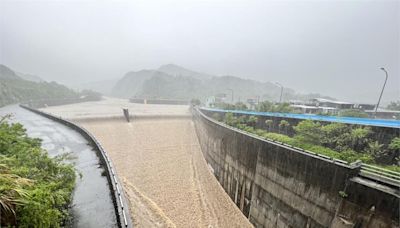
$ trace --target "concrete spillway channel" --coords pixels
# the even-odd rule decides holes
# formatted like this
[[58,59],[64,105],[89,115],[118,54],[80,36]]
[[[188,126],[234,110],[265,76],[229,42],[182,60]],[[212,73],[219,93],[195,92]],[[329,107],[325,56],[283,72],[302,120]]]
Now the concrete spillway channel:
[[[128,202],[133,225],[139,227],[253,227],[247,219],[235,205],[215,178],[202,155],[188,106],[182,105],[153,105],[129,103],[125,100],[107,99],[97,102],[90,102],[60,106],[47,107],[40,110],[68,119],[90,131],[101,143],[108,153],[121,180],[121,184]],[[131,119],[130,123],[123,117],[122,108],[128,108]]]
[[119,215],[119,206],[114,195],[115,184],[110,183],[110,179],[107,175],[109,171],[109,167],[105,165],[96,147],[85,135],[61,123],[24,109],[16,105],[0,108],[0,116],[12,113],[12,122],[18,122],[24,125],[30,137],[40,138],[42,141],[42,147],[47,150],[50,156],[55,156],[65,153],[71,153],[72,157],[71,161],[80,174],[77,178],[73,196],[71,208],[72,220],[70,226],[75,227],[125,227],[124,223]]

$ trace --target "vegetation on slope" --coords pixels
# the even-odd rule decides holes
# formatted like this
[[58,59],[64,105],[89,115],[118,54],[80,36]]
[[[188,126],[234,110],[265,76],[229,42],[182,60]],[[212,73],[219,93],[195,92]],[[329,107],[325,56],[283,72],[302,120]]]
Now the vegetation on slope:
[[388,110],[400,111],[400,100],[396,101],[394,101],[390,102],[390,103],[387,107]]
[[23,79],[18,76],[15,72],[3,65],[0,65],[0,107],[6,105],[16,103],[23,101],[43,99],[79,98],[79,94],[64,86],[53,82],[38,82],[28,81]]
[[[240,98],[254,98],[258,96],[263,100],[267,99],[272,100],[279,98],[280,94],[280,88],[274,84],[269,82],[263,82],[245,79],[233,76],[216,76],[192,71],[175,65],[170,64],[161,67],[156,70],[143,70],[135,72],[128,72],[122,79],[117,82],[112,91],[112,95],[124,98],[140,97],[153,98],[180,99],[188,100],[195,98],[205,101],[207,97],[222,93],[231,94],[230,90],[234,90],[234,100]],[[295,99],[306,100],[317,97],[324,97],[319,94],[298,94],[291,89],[285,88],[283,96],[287,99]]]
[[74,187],[76,175],[73,166],[63,163],[65,156],[50,158],[45,150],[42,149],[40,140],[28,137],[25,130],[21,124],[10,124],[4,116],[0,121],[0,200],[1,226],[32,227],[61,227],[68,216],[68,209],[67,207],[71,200],[71,195]]
[[99,100],[101,97],[101,95],[95,92],[89,91],[84,91],[80,93],[74,91],[66,87],[55,82],[47,82],[43,81],[39,82],[36,82],[25,80],[20,77],[13,71],[4,65],[0,65],[0,107],[11,104],[22,102],[45,100],[65,100],[72,99],[77,100],[86,97],[85,100]]
[[362,110],[350,109],[344,109],[346,110],[341,110],[338,114],[338,116],[347,117],[351,117],[364,118],[368,118],[369,116],[366,112]]
[[[283,134],[289,126],[288,122],[283,120],[279,123],[280,133],[273,133],[268,130],[256,129],[257,117],[253,116],[248,117],[244,116],[235,117],[232,113],[227,113],[221,118],[217,113],[212,118],[221,121],[228,125],[257,135],[264,138],[281,142],[320,154],[349,162],[353,162],[360,160],[365,163],[374,164],[378,164],[381,157],[390,154],[398,161],[399,159],[400,141],[399,137],[394,138],[390,144],[386,147],[379,143],[370,139],[371,129],[368,127],[360,127],[352,128],[347,125],[339,123],[333,123],[323,126],[318,122],[307,120],[302,121],[294,127],[296,134],[292,137]],[[393,170],[400,171],[399,165],[385,166],[385,167]],[[266,120],[267,128],[272,125],[271,120]]]

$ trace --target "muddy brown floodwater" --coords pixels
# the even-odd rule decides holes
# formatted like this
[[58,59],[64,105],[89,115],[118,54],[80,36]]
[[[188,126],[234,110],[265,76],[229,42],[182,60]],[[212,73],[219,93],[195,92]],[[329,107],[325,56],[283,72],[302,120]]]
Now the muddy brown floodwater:
[[[138,118],[128,123],[122,119],[100,118],[90,119],[90,113],[83,113],[84,119],[75,119],[75,121],[89,130],[102,144],[109,154],[120,178],[123,182],[123,187],[130,204],[131,215],[136,227],[253,227],[240,211],[221,187],[209,169],[201,152],[198,140],[195,132],[193,123],[187,111],[187,106],[181,112],[181,107],[171,107],[171,110],[179,110],[177,114],[183,114],[187,117],[169,118],[163,118],[162,113],[169,108],[162,105],[161,111],[157,112],[158,106],[142,105],[135,110],[144,110],[149,109],[151,113],[155,112],[161,116],[154,118]],[[62,116],[63,106],[53,108]],[[73,105],[64,106],[66,113],[71,109]],[[122,111],[118,115],[122,116]]]

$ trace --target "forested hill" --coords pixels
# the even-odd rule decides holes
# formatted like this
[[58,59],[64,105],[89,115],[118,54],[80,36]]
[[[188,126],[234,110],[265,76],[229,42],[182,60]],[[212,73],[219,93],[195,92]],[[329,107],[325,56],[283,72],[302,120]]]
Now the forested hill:
[[[207,97],[222,93],[226,94],[228,99],[232,99],[232,90],[234,94],[234,101],[245,101],[250,98],[264,100],[278,100],[280,95],[281,88],[275,84],[270,82],[262,82],[254,80],[245,79],[234,76],[215,76],[208,74],[196,72],[173,64],[167,64],[155,70],[143,70],[135,72],[129,72],[121,79],[117,82],[112,91],[112,95],[118,97],[127,98],[136,97],[185,99],[198,98],[204,101]],[[293,99],[306,100],[315,97],[322,97],[318,94],[300,94],[289,88],[285,88],[283,92],[283,99],[287,101]]]
[[[112,91],[112,95],[123,98],[138,97],[156,97],[163,98],[186,99],[196,98],[205,99],[206,97],[215,95],[219,93],[224,93],[231,95],[231,90],[234,90],[234,94],[235,100],[241,99],[254,98],[257,96],[261,96],[265,98],[272,98],[279,95],[281,89],[271,83],[264,83],[232,76],[214,76],[189,70],[173,64],[167,64],[155,70],[143,70],[135,72],[129,72],[121,79],[117,82]],[[287,89],[285,93],[293,93],[292,89]]]
[[74,99],[79,98],[80,95],[67,87],[62,85],[55,82],[44,82],[46,81],[39,82],[29,81],[19,77],[15,71],[11,69],[4,65],[0,65],[0,107],[10,104],[32,100],[49,99]]

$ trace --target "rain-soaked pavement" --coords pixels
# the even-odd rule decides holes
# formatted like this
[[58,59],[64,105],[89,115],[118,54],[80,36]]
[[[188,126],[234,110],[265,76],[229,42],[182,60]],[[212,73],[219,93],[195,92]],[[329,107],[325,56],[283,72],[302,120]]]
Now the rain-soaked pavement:
[[73,195],[73,201],[71,207],[73,218],[72,227],[117,227],[117,222],[108,182],[106,177],[102,175],[104,169],[99,166],[100,161],[95,152],[85,139],[77,132],[59,123],[23,109],[16,105],[13,105],[0,108],[0,116],[10,113],[13,115],[12,122],[18,122],[24,125],[29,136],[42,139],[42,147],[47,150],[50,156],[55,156],[63,153],[70,152],[73,158],[71,161],[77,170],[81,175],[77,175],[76,186]]

